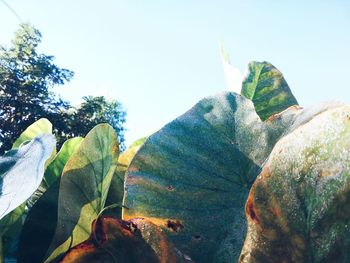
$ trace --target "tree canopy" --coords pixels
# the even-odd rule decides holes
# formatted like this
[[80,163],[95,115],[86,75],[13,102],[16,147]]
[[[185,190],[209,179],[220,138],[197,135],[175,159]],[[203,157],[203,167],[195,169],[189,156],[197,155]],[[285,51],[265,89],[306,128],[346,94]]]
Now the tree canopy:
[[81,136],[85,136],[90,129],[97,124],[106,122],[112,125],[118,133],[120,143],[123,149],[124,135],[125,112],[122,108],[121,104],[115,100],[107,100],[103,97],[96,97],[88,96],[83,98],[83,102],[80,106],[72,107],[69,102],[64,100],[54,92],[53,88],[64,84],[72,79],[74,72],[70,70],[57,66],[54,62],[54,56],[39,53],[37,48],[41,41],[42,36],[39,30],[35,29],[32,25],[25,23],[20,26],[9,46],[0,46],[0,153],[10,149],[13,142],[28,126],[40,118],[46,118],[52,121],[58,144],[60,144],[67,139],[77,135]]
[[100,123],[109,123],[117,132],[118,136],[118,140],[121,146],[121,149],[124,149],[124,134],[125,130],[124,126],[126,113],[123,109],[122,104],[115,100],[107,100],[102,96],[92,97],[94,96],[85,96],[82,103],[71,111],[69,118],[70,120],[70,126],[69,128],[71,137],[78,136],[84,136],[95,126]]

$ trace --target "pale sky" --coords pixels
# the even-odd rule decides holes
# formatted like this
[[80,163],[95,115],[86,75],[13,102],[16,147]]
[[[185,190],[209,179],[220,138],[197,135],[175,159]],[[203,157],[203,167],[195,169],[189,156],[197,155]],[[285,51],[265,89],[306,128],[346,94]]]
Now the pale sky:
[[[74,79],[68,84],[56,89],[64,98],[76,105],[84,95],[104,95],[120,101],[127,111],[127,144],[159,129],[168,122],[185,112],[203,97],[214,95],[227,89],[220,57],[219,42],[223,41],[226,49],[230,54],[231,62],[244,71],[250,60],[269,61],[281,70],[294,94],[302,106],[308,106],[327,100],[335,100],[350,103],[350,86],[348,81],[350,73],[350,1],[294,1],[260,0],[224,1],[194,0],[188,1],[142,0],[106,0],[102,1],[92,0],[7,0],[8,4],[13,8],[24,22],[29,22],[42,32],[43,37],[40,51],[56,57],[56,63],[75,72]],[[19,22],[15,15],[0,1],[0,45],[9,43],[18,26]]]

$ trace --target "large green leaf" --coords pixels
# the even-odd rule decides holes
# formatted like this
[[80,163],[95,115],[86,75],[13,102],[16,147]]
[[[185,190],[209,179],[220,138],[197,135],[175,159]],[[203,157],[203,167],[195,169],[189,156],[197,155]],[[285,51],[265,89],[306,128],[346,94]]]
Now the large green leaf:
[[49,120],[46,119],[46,118],[42,118],[37,121],[28,127],[13,144],[12,149],[17,149],[23,143],[27,141],[31,140],[35,137],[41,134],[52,134],[52,125]]
[[132,143],[126,151],[119,155],[117,167],[113,176],[109,191],[106,202],[106,207],[113,207],[113,209],[108,209],[108,214],[116,215],[119,218],[121,218],[122,208],[122,203],[124,196],[124,179],[126,171],[129,165],[136,153],[146,140],[149,137],[144,137],[139,139]]
[[250,192],[246,207],[248,223],[248,231],[243,250],[239,262],[350,262],[350,138],[350,106],[338,106],[315,116],[314,118],[280,140],[273,150],[269,159],[254,184]]
[[12,150],[8,152],[2,157],[0,157],[0,219],[20,205],[28,198],[29,198],[38,187],[39,186],[44,174],[44,166],[45,162],[50,156],[55,146],[55,140],[53,135],[45,134],[38,136],[29,143],[21,147],[17,150]]
[[315,116],[335,105],[325,105],[305,111],[297,107],[292,107],[279,114],[275,115],[266,122],[262,122],[257,114],[251,101],[234,93],[224,93],[215,97],[204,99],[183,115],[167,125],[149,138],[137,153],[128,169],[125,181],[125,193],[122,219],[127,220],[134,218],[145,218],[162,228],[180,252],[197,262],[237,262],[242,247],[246,229],[244,206],[250,187],[274,145],[283,134],[291,132],[298,127],[306,123]]
[[250,187],[275,143],[287,127],[292,124],[300,109],[292,108],[266,123],[262,122],[257,114],[251,101],[234,93],[224,93],[215,97],[208,98],[201,101],[185,114],[178,118],[150,137],[137,153],[129,167],[125,182],[125,195],[123,213],[123,219],[127,220],[136,217],[146,218],[163,228],[177,248],[196,262],[231,262],[238,258],[245,233],[245,225],[244,206]]
[[64,168],[60,183],[58,207],[58,216],[57,225],[54,237],[48,252],[48,262],[57,258],[60,254],[64,253],[71,247],[87,239],[90,231],[90,226],[93,220],[96,219],[104,207],[111,180],[116,167],[116,163],[118,156],[118,146],[116,133],[110,125],[106,124],[100,124],[90,131],[77,150],[68,161]]
[[298,104],[281,72],[271,64],[267,62],[257,62],[256,61],[249,63],[248,68],[249,71],[247,77],[243,80],[241,94],[247,98],[253,101],[257,113],[262,120],[265,120],[272,115],[280,112],[291,106]]

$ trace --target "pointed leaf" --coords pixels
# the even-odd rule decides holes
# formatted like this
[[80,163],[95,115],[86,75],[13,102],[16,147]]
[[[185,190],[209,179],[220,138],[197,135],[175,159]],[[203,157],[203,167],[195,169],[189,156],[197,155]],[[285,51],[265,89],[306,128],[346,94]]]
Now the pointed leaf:
[[17,150],[12,150],[8,152],[2,157],[0,157],[0,219],[20,205],[28,198],[29,198],[38,187],[43,177],[45,161],[49,158],[55,145],[55,141],[54,136],[46,134],[37,137],[27,144]]
[[243,250],[239,262],[350,262],[350,205],[350,106],[340,106],[321,113],[279,141],[276,145],[267,163],[251,189],[246,206],[246,212],[248,220],[248,231]]
[[257,62],[255,61],[248,64],[249,73],[243,81],[241,94],[247,98],[253,101],[257,113],[262,120],[265,120],[272,115],[280,112],[294,105],[298,105],[298,103],[291,91],[281,72],[271,64],[267,62]]
[[112,127],[107,124],[99,124],[88,133],[78,149],[68,161],[63,171],[60,184],[58,208],[58,220],[54,238],[49,249],[47,262],[49,262],[61,254],[66,252],[69,248],[78,244],[88,238],[92,221],[98,217],[104,206],[111,180],[116,167],[116,163],[118,156],[118,146],[116,134]]

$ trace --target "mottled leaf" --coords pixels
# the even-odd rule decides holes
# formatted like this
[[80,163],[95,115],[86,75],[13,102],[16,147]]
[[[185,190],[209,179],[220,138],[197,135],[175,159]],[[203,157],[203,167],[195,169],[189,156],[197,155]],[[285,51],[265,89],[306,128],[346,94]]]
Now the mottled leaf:
[[291,126],[299,112],[299,108],[291,108],[266,122],[262,122],[257,114],[251,101],[237,94],[228,92],[201,101],[186,113],[167,125],[149,138],[137,153],[129,167],[125,182],[125,193],[123,213],[123,219],[128,220],[135,217],[147,219],[161,227],[180,252],[189,256],[194,262],[232,262],[238,259],[241,249],[246,229],[244,211],[244,206],[250,187],[275,143],[285,130]]
[[47,256],[49,262],[72,247],[87,239],[89,235],[91,223],[97,217],[104,207],[111,180],[116,167],[116,163],[118,156],[118,146],[116,133],[110,125],[106,124],[99,124],[88,133],[78,149],[68,161],[64,168],[60,183],[58,209],[58,220],[54,238],[49,249]]
[[247,98],[253,101],[257,113],[262,120],[265,120],[272,115],[280,112],[291,106],[298,104],[281,72],[271,64],[267,62],[257,62],[256,61],[249,63],[248,68],[249,71],[246,78],[243,80],[241,94]]
[[248,232],[240,258],[240,262],[350,262],[350,150],[350,106],[339,106],[318,114],[313,118],[280,140],[274,148],[268,161],[252,187],[246,206],[246,211],[248,222]]
[[12,150],[8,152],[2,157],[0,157],[0,219],[20,205],[28,198],[30,197],[40,184],[44,174],[44,168],[45,162],[50,156],[55,145],[55,140],[53,135],[46,134],[38,136],[29,143],[21,147],[17,150]]

